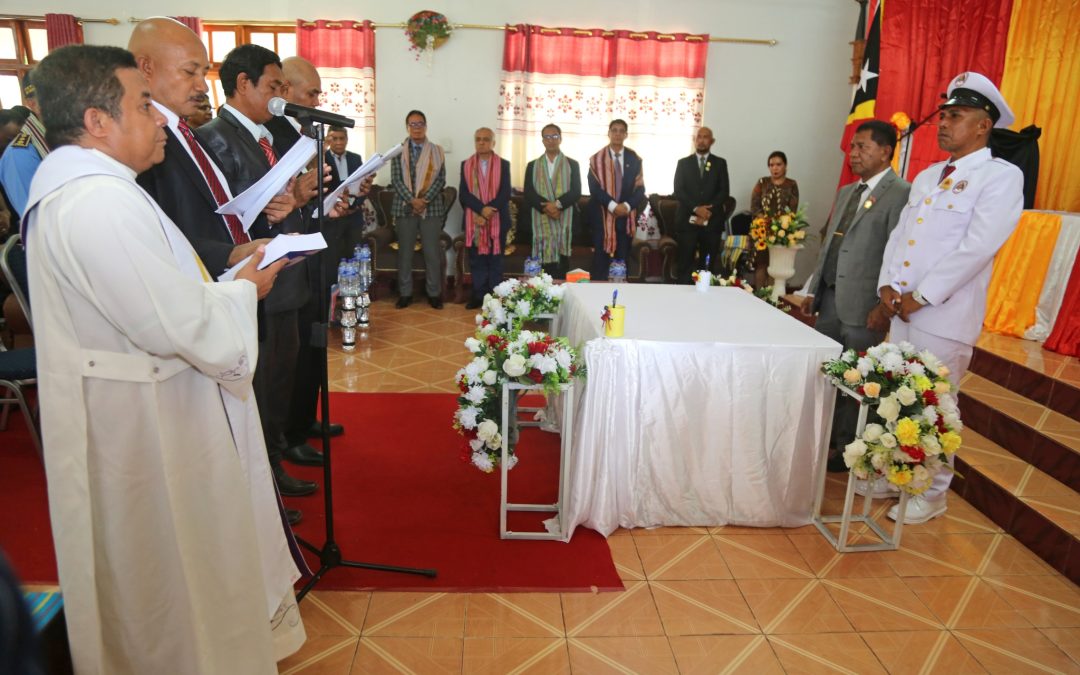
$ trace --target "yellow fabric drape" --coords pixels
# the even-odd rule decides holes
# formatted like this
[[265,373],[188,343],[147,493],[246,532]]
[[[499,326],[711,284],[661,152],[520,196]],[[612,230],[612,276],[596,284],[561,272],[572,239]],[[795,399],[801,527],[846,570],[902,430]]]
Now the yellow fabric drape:
[[1014,0],[1012,11],[1001,91],[1016,116],[1014,131],[1033,124],[1043,128],[1040,140],[1040,170],[1034,208],[1075,212],[1080,211],[1080,116],[1080,35],[1080,0]]
[[1061,214],[1024,211],[1015,231],[996,256],[988,292],[984,328],[989,331],[1022,338],[1027,329],[1035,323],[1036,309],[1061,226]]

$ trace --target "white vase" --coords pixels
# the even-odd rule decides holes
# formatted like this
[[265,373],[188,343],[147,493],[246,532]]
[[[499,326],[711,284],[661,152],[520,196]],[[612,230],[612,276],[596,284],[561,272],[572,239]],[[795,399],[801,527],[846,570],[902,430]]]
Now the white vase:
[[769,246],[769,261],[767,272],[773,280],[773,286],[771,298],[774,302],[778,301],[786,292],[785,282],[795,274],[794,264],[797,251],[803,248],[802,244],[794,247],[784,246]]

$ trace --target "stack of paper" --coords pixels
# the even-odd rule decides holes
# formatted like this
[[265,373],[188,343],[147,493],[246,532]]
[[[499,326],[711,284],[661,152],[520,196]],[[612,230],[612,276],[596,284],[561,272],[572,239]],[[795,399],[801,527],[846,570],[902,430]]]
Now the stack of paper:
[[[289,260],[286,266],[290,266],[309,256],[327,248],[327,244],[322,234],[318,233],[303,235],[279,235],[269,242],[266,246],[265,256],[258,266],[260,270],[265,268],[279,259],[285,258]],[[252,256],[249,256],[218,277],[218,281],[229,281],[234,280],[238,271],[248,264]]]
[[246,190],[218,208],[216,213],[236,215],[240,220],[246,232],[271,199],[282,193],[290,180],[300,172],[317,152],[317,144],[315,140],[302,135],[288,152],[261,178]]
[[[384,154],[377,153],[372,156],[350,175],[333,191],[324,199],[322,210],[330,213],[344,191],[349,187],[358,183],[368,176],[374,174],[388,162],[402,152],[402,144],[398,143]],[[318,217],[320,212],[316,212],[313,216]]]

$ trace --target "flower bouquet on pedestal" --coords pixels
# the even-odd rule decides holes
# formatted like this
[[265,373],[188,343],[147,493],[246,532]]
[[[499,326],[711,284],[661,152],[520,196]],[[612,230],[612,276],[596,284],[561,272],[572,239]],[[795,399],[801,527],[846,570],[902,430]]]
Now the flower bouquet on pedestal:
[[849,349],[837,359],[825,362],[821,370],[836,383],[858,393],[880,421],[867,424],[859,437],[844,447],[844,462],[858,479],[872,479],[883,477],[891,484],[910,494],[921,494],[930,487],[932,479],[939,471],[952,470],[948,461],[961,445],[962,422],[947,367],[928,351],[917,352],[909,342],[894,344],[886,342],[859,353]]
[[[459,407],[454,416],[453,427],[466,439],[461,458],[487,473],[493,471],[501,457],[501,399],[503,384],[507,382],[543,386],[545,393],[553,393],[574,377],[584,377],[585,369],[578,354],[564,338],[554,338],[546,333],[523,330],[501,330],[493,323],[485,319],[481,323],[475,336],[466,339],[465,346],[473,355],[472,361],[457,373],[456,380],[460,392],[458,398]],[[509,436],[510,469],[518,461],[513,454],[517,438],[515,416],[511,415]]]
[[550,275],[543,273],[523,281],[516,279],[507,279],[496,286],[491,294],[485,296],[481,309],[481,314],[477,316],[477,324],[486,321],[501,330],[519,330],[524,323],[536,320],[540,315],[557,313],[565,290],[561,285],[556,285]]
[[769,250],[769,260],[768,273],[774,280],[772,299],[777,302],[786,291],[785,282],[795,274],[794,262],[797,251],[802,248],[808,225],[805,215],[805,206],[801,206],[798,210],[793,212],[788,206],[779,211],[767,211],[757,217],[752,221],[750,233],[756,250]]

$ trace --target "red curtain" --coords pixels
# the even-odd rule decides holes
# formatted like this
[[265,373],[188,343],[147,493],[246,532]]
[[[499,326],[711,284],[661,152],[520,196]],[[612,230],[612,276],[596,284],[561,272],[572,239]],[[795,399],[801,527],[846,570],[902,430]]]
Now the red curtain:
[[1044,343],[1045,349],[1072,356],[1080,356],[1080,256],[1076,256],[1069,283],[1058,314],[1058,318],[1050,335]]
[[596,29],[550,28],[528,25],[518,25],[515,30],[507,30],[504,42],[503,70],[599,77],[634,76],[704,78],[708,49],[708,36],[680,33],[660,38],[656,32],[611,31]]
[[202,21],[200,17],[184,16],[173,16],[174,19],[190,28],[194,32],[201,37],[202,35]]
[[64,14],[45,14],[48,47],[50,51],[66,45],[75,44],[80,44],[84,43],[82,27],[74,15]]
[[[1013,0],[886,0],[884,4],[881,37],[881,60],[876,117],[887,121],[895,112],[906,112],[913,121],[919,121],[934,111],[952,78],[964,71],[979,71],[1000,87]],[[907,176],[910,181],[924,168],[945,158],[946,154],[937,147],[935,117],[913,135]]]
[[375,68],[375,29],[370,21],[359,22],[349,21],[311,21],[297,20],[297,54],[319,68]]

